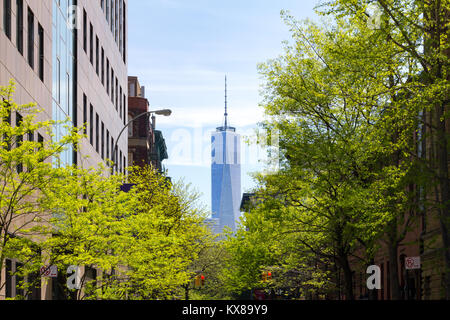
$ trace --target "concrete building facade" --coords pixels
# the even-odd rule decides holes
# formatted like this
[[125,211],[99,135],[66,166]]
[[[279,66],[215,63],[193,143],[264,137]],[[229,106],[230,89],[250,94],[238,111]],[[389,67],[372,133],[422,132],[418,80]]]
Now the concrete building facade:
[[[58,165],[69,165],[74,164],[85,167],[95,166],[113,157],[112,153],[116,138],[126,122],[128,112],[127,83],[127,0],[103,0],[99,1],[77,0],[0,0],[0,85],[5,86],[13,79],[15,86],[14,100],[18,104],[36,103],[42,111],[36,118],[41,121],[48,120],[68,120],[71,125],[81,128],[85,125],[84,133],[88,136],[82,139],[78,149],[70,148],[64,152]],[[125,134],[118,143],[117,154],[118,171],[124,171],[128,160],[128,140]],[[33,298],[42,299],[56,298],[51,282],[33,293]],[[14,283],[18,280],[13,277],[7,279],[8,283],[0,292],[0,299],[17,295]],[[60,125],[53,128],[56,140],[65,134],[64,126]],[[34,139],[45,141],[51,138],[44,132],[36,132]],[[9,271],[14,271],[18,262],[10,260],[5,264]],[[11,120],[13,124],[17,116],[13,114]],[[7,275],[4,267],[2,280]]]

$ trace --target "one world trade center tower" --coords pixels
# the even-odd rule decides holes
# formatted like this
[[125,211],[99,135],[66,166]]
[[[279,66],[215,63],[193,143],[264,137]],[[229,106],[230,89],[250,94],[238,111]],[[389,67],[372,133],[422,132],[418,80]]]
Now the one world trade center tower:
[[226,77],[225,79],[225,118],[223,127],[219,127],[212,134],[212,163],[211,167],[212,187],[212,217],[216,222],[216,232],[222,232],[224,227],[228,227],[235,233],[240,215],[241,185],[241,170],[240,147],[240,135],[236,133],[236,128],[232,127],[228,125]]

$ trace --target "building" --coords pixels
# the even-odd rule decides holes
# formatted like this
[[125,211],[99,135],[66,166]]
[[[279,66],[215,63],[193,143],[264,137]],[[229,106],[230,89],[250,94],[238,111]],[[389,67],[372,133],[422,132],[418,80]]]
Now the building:
[[[61,165],[75,164],[85,167],[94,166],[113,158],[112,154],[117,136],[125,124],[127,112],[127,94],[125,90],[127,83],[127,0],[103,0],[99,1],[77,0],[62,1],[58,0],[0,0],[0,85],[7,85],[12,78],[16,87],[14,99],[19,104],[34,102],[44,111],[38,115],[38,120],[63,120],[69,118],[72,125],[81,128],[85,124],[84,133],[88,136],[81,141],[78,152],[72,148],[64,152]],[[118,170],[123,171],[127,161],[128,138],[124,135],[118,143],[117,154]],[[55,278],[47,285],[43,286],[35,295],[36,299],[58,299],[57,290],[51,290],[55,285]],[[16,296],[15,283],[16,279],[12,277],[8,286],[11,290],[0,290],[0,298]],[[50,139],[45,132],[36,132],[32,138],[43,141]],[[17,261],[7,260],[8,271],[15,271]],[[62,136],[65,130],[61,125],[54,129],[56,138]],[[19,115],[12,114],[11,121],[14,122]],[[6,273],[4,268],[2,280]]]
[[218,226],[213,229],[222,232],[224,227],[228,227],[235,233],[240,215],[241,187],[241,171],[240,148],[240,135],[236,133],[236,128],[228,126],[226,83],[225,77],[225,116],[224,126],[218,128],[213,132],[211,141],[212,145],[211,184],[212,186],[212,221],[217,218]]
[[[140,166],[150,164],[160,172],[163,172],[162,160],[168,159],[167,147],[161,131],[156,130],[156,119],[153,114],[150,120],[149,116],[144,116],[132,122],[128,128],[128,165],[133,166],[137,165]],[[141,87],[137,77],[128,77],[128,122],[141,114],[149,111],[149,102],[145,95],[145,87]]]

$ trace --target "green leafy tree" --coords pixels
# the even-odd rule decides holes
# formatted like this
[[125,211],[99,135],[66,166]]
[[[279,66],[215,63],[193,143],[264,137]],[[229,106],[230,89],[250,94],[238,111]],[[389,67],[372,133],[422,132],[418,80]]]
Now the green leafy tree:
[[[0,86],[0,180],[0,269],[3,269],[5,258],[16,259],[22,263],[17,273],[18,278],[31,269],[35,274],[41,264],[39,248],[36,244],[48,236],[48,231],[45,227],[50,219],[49,213],[40,205],[42,200],[45,196],[42,192],[57,179],[52,163],[57,162],[62,151],[79,141],[80,136],[75,129],[67,128],[67,135],[56,141],[52,133],[54,126],[63,126],[64,122],[44,121],[37,121],[36,116],[40,111],[35,104],[19,105],[13,101],[14,85],[12,81],[8,87]],[[50,138],[43,143],[34,138],[37,131]],[[0,288],[4,287],[5,283],[0,274]],[[15,119],[14,123],[10,120]]]
[[[421,165],[421,173],[426,176],[415,180],[419,187],[420,199],[424,204],[428,215],[434,213],[440,223],[446,279],[446,298],[450,298],[450,238],[449,234],[450,218],[450,197],[448,165],[449,132],[448,128],[449,106],[449,24],[448,13],[450,9],[450,1],[398,0],[335,0],[322,5],[321,13],[342,17],[356,24],[366,23],[374,17],[367,9],[369,5],[377,9],[380,19],[373,29],[373,36],[381,38],[396,48],[399,54],[412,65],[416,66],[408,78],[408,84],[392,80],[389,90],[396,95],[396,102],[402,104],[403,113],[397,113],[399,120],[401,115],[406,115],[405,119],[411,119],[410,115],[415,115],[417,120],[407,123],[396,131],[396,144],[400,146],[409,145],[411,136],[410,132],[412,128],[418,130],[417,138],[422,145],[420,152],[411,152],[406,148],[402,150]],[[389,76],[404,71],[395,65]],[[403,95],[396,94],[403,91]]]

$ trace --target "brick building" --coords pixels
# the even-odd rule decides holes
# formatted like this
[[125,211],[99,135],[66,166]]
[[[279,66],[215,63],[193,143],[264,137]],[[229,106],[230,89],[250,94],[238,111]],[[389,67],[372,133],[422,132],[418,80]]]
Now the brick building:
[[[144,116],[134,121],[128,126],[128,152],[129,166],[150,164],[160,172],[163,172],[162,160],[168,159],[167,148],[161,131],[156,130],[156,118],[153,114],[152,117]],[[149,102],[145,95],[145,87],[140,86],[138,78],[129,76],[128,79],[128,122],[141,114],[149,111]]]

